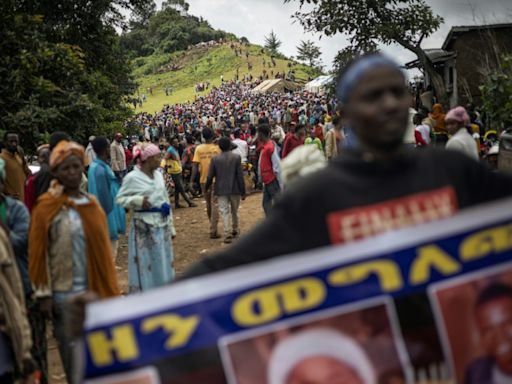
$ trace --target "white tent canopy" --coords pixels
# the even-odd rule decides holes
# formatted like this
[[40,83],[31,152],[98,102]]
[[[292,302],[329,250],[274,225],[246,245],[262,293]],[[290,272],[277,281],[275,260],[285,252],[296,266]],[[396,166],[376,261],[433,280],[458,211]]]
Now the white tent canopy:
[[300,88],[300,86],[292,81],[281,79],[270,79],[264,81],[257,86],[251,90],[251,93],[266,93],[279,92],[294,91]]
[[320,93],[324,93],[326,88],[330,83],[334,81],[334,77],[331,75],[324,75],[316,78],[305,85],[305,90],[309,92],[318,94]]

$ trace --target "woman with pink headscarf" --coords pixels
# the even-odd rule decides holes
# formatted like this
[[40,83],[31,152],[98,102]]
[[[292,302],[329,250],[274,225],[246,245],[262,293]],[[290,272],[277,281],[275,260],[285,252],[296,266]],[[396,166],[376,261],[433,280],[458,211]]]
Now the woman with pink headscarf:
[[129,292],[135,292],[143,291],[170,283],[174,277],[172,239],[175,235],[169,198],[162,173],[158,171],[160,163],[160,150],[156,145],[148,143],[141,143],[133,148],[134,160],[137,164],[132,171],[124,178],[122,186],[116,199],[117,203],[133,211],[132,220],[129,235],[128,254]]
[[445,126],[448,132],[451,137],[446,144],[446,149],[451,150],[459,151],[476,160],[480,159],[479,158],[478,150],[475,141],[469,131],[470,121],[469,115],[464,108],[459,106],[449,111],[445,117]]

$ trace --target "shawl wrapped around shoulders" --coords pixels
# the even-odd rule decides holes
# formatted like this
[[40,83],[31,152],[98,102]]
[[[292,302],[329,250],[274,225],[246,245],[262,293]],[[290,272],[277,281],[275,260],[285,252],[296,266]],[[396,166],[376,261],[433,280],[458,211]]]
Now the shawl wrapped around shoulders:
[[75,209],[81,217],[86,244],[87,260],[88,289],[96,293],[99,297],[104,298],[115,296],[120,294],[116,272],[113,261],[111,244],[109,238],[106,216],[96,200],[92,195],[88,195],[89,203],[77,205],[65,193],[57,197],[49,193],[45,193],[39,199],[33,213],[29,234],[29,273],[31,280],[37,287],[46,286],[48,282],[48,243],[50,227],[54,218],[63,208],[67,207]]

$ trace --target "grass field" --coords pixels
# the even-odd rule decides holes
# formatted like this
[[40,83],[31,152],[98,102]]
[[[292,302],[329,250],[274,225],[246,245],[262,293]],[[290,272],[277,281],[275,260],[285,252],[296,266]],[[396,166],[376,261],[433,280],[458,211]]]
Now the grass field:
[[[195,48],[188,51],[164,55],[155,55],[134,59],[134,74],[139,84],[138,95],[146,94],[147,100],[142,107],[137,107],[134,112],[147,112],[154,113],[161,110],[164,105],[193,101],[196,96],[207,94],[209,90],[199,93],[194,92],[196,83],[209,81],[212,86],[218,86],[221,82],[221,74],[226,81],[234,79],[238,67],[240,79],[249,72],[247,62],[251,63],[253,67],[250,73],[255,77],[260,76],[265,68],[269,73],[272,69],[275,73],[287,72],[289,60],[276,59],[276,68],[263,67],[263,58],[267,64],[270,60],[270,56],[262,51],[261,47],[254,45],[242,48],[242,56],[236,56],[233,50],[227,44],[216,47],[208,48]],[[315,77],[320,73],[302,64],[293,64],[297,81],[306,83],[309,75]],[[180,70],[157,73],[159,68],[172,62],[179,64]],[[165,95],[165,87],[172,87],[172,94],[168,96]],[[151,86],[153,90],[153,95],[149,94],[147,90]],[[249,56],[248,61],[244,53],[249,50]]]

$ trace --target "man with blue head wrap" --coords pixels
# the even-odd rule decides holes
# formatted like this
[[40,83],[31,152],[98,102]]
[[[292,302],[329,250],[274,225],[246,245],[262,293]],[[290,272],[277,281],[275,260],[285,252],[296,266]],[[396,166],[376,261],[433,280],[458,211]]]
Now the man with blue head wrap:
[[[342,109],[347,116],[348,107],[352,95],[360,83],[365,81],[365,77],[370,73],[377,71],[387,71],[391,73],[389,81],[394,81],[396,86],[398,81],[402,81],[405,90],[405,77],[402,73],[399,67],[392,59],[380,54],[372,54],[355,61],[338,79],[336,90],[336,94]],[[385,104],[375,99],[373,105],[381,107],[382,111],[375,116],[379,121],[372,122],[372,127],[375,128],[375,132],[369,133],[369,139],[375,139],[379,140],[379,134],[383,134],[388,123],[392,123],[388,117],[389,111],[384,110],[390,103]],[[345,149],[354,149],[359,147],[359,134],[354,131],[353,123],[349,119],[347,124],[344,128],[345,137],[344,146]],[[399,136],[399,130],[395,130],[396,135],[394,141],[398,144],[402,142],[404,131]],[[409,104],[411,99],[402,97],[401,102]],[[374,77],[384,79],[381,75],[375,73]],[[366,103],[368,107],[370,103]]]
[[348,103],[351,94],[354,88],[364,75],[373,69],[379,67],[388,67],[395,68],[399,70],[399,66],[391,59],[381,54],[373,54],[364,57],[353,62],[339,77],[336,88],[336,95],[339,101],[344,104]]
[[[381,55],[371,55],[359,59],[347,69],[338,85],[337,93],[340,103],[340,114],[345,118],[359,142],[357,148],[344,151],[325,167],[294,182],[276,202],[270,215],[257,227],[224,252],[204,259],[184,275],[189,277],[272,258],[336,244],[345,244],[403,228],[420,224],[454,215],[457,211],[474,205],[512,195],[512,176],[492,172],[484,166],[459,153],[433,149],[417,150],[404,150],[403,137],[407,129],[410,98],[404,74],[393,61]],[[434,319],[427,296],[419,294],[395,302],[404,337],[413,365],[417,367],[426,361],[433,364],[443,364],[444,357],[436,332]]]

